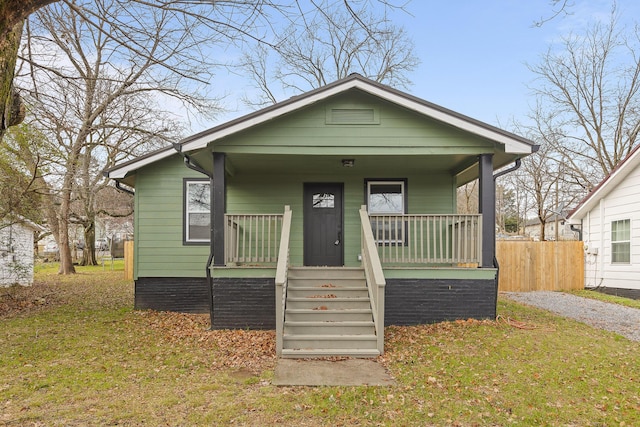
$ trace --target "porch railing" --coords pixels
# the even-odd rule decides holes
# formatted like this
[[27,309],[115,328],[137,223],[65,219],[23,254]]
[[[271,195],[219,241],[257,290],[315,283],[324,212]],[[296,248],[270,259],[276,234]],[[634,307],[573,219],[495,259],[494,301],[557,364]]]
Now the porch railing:
[[225,264],[275,263],[278,259],[279,241],[281,235],[283,218],[283,214],[226,214],[225,219],[226,228],[225,233]]
[[360,210],[361,227],[361,250],[362,262],[365,272],[366,283],[370,297],[377,341],[377,347],[380,354],[384,353],[384,325],[385,293],[386,279],[385,279],[380,260],[376,247],[376,242],[373,235],[372,228],[365,206],[363,205]]
[[370,215],[370,220],[373,234],[381,260],[383,264],[421,264],[432,265],[441,264],[452,265],[481,263],[481,238],[482,234],[481,215],[376,215]]
[[285,309],[288,279],[289,257],[289,247],[290,233],[292,213],[289,206],[285,206],[282,224],[281,234],[275,280],[276,290],[276,353],[279,357],[282,353]]

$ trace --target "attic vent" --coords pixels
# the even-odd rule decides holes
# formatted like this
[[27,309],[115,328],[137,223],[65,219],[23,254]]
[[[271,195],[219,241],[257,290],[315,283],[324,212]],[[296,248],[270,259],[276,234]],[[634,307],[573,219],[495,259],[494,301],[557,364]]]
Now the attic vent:
[[328,110],[327,119],[327,124],[334,124],[338,125],[343,124],[356,124],[360,125],[367,124],[379,124],[379,118],[377,112],[374,108],[332,108]]

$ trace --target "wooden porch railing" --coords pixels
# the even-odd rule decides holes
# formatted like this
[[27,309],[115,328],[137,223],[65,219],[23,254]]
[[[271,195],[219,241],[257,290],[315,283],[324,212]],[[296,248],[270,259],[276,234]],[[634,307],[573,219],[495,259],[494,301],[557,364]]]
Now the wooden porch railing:
[[276,287],[276,354],[281,357],[283,345],[283,339],[285,308],[288,279],[289,257],[289,247],[291,223],[292,213],[289,206],[285,206],[285,211],[284,211],[276,271],[275,283]]
[[429,265],[440,264],[452,265],[481,263],[481,238],[482,234],[481,215],[370,215],[370,222],[382,264],[425,264]]
[[225,233],[225,264],[275,263],[278,258],[279,240],[281,235],[283,218],[283,214],[227,214],[224,221],[227,226]]
[[384,321],[385,299],[385,289],[386,283],[372,230],[372,228],[365,204],[360,208],[361,230],[361,253],[367,286],[370,297],[377,341],[378,352],[382,355],[384,351]]

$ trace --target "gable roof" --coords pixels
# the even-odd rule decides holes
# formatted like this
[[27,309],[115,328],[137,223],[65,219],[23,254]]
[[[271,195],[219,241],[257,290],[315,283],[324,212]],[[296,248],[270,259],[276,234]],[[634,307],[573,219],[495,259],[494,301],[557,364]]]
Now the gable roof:
[[593,188],[589,194],[569,213],[568,220],[578,220],[584,218],[588,212],[592,210],[600,201],[603,198],[616,188],[618,184],[624,180],[640,163],[640,145],[638,145],[620,162],[616,166],[597,186]]
[[[189,152],[200,149],[217,140],[280,117],[286,114],[327,99],[333,96],[355,88],[379,98],[467,132],[502,144],[506,153],[527,155],[537,151],[538,146],[527,139],[419,98],[366,78],[358,74],[352,74],[345,78],[257,111],[188,137],[179,142],[182,152]],[[121,179],[139,168],[175,154],[175,149],[170,146],[116,166],[106,171],[104,175],[114,179]]]

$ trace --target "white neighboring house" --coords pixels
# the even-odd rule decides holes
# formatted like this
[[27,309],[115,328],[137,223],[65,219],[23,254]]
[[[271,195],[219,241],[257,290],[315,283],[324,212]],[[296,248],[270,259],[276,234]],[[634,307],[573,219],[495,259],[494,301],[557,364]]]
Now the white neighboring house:
[[603,287],[607,288],[640,290],[640,146],[638,146],[596,187],[591,191],[569,215],[568,220],[573,224],[581,228],[585,249],[585,288]]
[[25,219],[20,219],[15,222],[0,224],[0,286],[4,287],[17,284],[25,286],[30,286],[33,282],[34,266],[34,232],[44,230],[38,225]]
[[[569,223],[562,216],[553,214],[545,224],[545,240],[555,240],[556,236],[555,230],[556,224],[556,217],[557,215],[558,233],[558,240],[564,241],[565,240],[577,240],[578,236],[578,233],[572,230]],[[530,237],[533,241],[540,241],[540,221],[538,218],[534,218],[526,221],[526,222],[523,228],[523,234]]]

